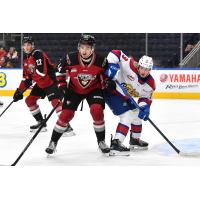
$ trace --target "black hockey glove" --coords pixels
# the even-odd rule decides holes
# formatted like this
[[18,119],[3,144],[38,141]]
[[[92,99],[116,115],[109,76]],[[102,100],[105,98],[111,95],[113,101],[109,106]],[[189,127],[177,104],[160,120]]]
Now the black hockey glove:
[[59,93],[62,99],[63,98],[64,98],[66,93],[67,87],[68,86],[64,85],[60,87],[59,88]]
[[15,92],[13,98],[14,102],[16,102],[22,99],[23,99],[23,91],[18,88]]
[[109,79],[105,81],[105,90],[104,88],[105,92],[111,92],[111,91],[116,89],[116,85],[115,81]]

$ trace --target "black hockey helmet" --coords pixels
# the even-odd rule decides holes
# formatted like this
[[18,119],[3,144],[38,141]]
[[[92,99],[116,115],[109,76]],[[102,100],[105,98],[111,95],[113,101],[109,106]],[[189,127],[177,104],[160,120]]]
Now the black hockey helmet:
[[23,45],[25,43],[29,43],[33,45],[34,45],[34,42],[32,37],[30,36],[24,36],[23,39]]
[[80,45],[81,44],[85,44],[89,45],[93,48],[94,48],[96,43],[95,38],[94,36],[86,34],[82,34],[81,38],[80,39],[78,45],[78,49]]

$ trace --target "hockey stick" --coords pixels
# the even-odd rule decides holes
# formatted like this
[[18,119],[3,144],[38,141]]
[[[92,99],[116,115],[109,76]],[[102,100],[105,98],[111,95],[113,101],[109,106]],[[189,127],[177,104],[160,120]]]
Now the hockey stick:
[[11,102],[10,103],[4,110],[0,115],[0,117],[4,114],[9,107],[13,104],[14,100]]
[[[0,117],[4,114],[9,107],[14,103],[14,98],[11,103],[10,101],[10,103],[4,110],[0,115]],[[23,94],[27,89],[27,88],[23,90],[22,93]]]
[[32,143],[37,136],[40,132],[44,125],[49,119],[56,109],[60,104],[60,103],[59,101],[56,105],[51,111],[47,117],[48,118],[45,118],[42,122],[42,123],[37,131],[33,136],[26,146],[25,147],[18,157],[13,163],[12,165],[11,163],[11,166],[15,166],[21,158],[28,148]]
[[[196,152],[182,152],[174,145],[172,143],[163,133],[155,124],[149,117],[147,119],[150,123],[160,134],[166,141],[174,150],[176,153],[182,156],[193,156],[195,157],[200,156],[200,153]],[[127,98],[128,96],[128,98],[134,106],[140,110],[141,110],[141,109],[137,103],[135,101],[129,94],[125,88],[116,80],[117,81],[115,81],[117,85],[118,85],[125,95]]]

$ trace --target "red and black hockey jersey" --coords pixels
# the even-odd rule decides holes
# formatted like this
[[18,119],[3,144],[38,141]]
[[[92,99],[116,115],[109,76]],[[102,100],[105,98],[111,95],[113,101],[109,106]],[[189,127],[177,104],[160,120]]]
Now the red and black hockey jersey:
[[32,85],[32,81],[37,83],[37,84],[40,88],[44,88],[48,87],[53,84],[56,79],[55,72],[55,68],[54,64],[52,64],[46,53],[40,50],[34,50],[29,54],[24,54],[23,59],[23,79],[19,87],[20,89],[24,89],[29,87]]
[[106,63],[106,61],[105,57],[99,55],[95,53],[94,53],[91,61],[88,65],[84,64],[78,52],[74,52],[76,53],[71,53],[67,54],[65,58],[61,60],[61,61],[58,66],[58,79],[61,85],[66,78],[66,73],[69,75],[70,79],[68,87],[70,89],[77,93],[82,94],[87,94],[91,92],[91,91],[95,89],[102,88],[102,76],[104,71],[104,67]]

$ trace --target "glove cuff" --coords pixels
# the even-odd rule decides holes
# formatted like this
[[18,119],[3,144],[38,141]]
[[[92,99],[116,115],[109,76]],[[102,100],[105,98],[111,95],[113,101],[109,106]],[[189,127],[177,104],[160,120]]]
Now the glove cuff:
[[145,102],[141,102],[137,105],[139,105],[139,107],[150,106]]

